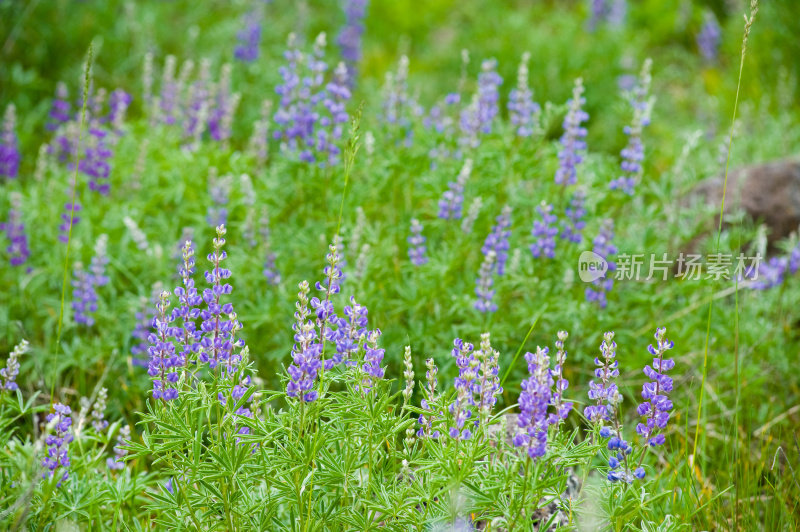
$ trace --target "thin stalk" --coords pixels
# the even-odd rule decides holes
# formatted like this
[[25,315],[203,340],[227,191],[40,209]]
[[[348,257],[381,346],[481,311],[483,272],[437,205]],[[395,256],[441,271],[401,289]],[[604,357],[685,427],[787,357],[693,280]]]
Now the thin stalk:
[[69,254],[74,217],[76,192],[78,180],[82,135],[85,124],[85,120],[88,97],[91,70],[94,54],[93,43],[90,43],[84,68],[84,75],[83,98],[76,148],[75,163],[71,195],[71,202],[69,226],[67,232],[67,240],[65,253],[59,315],[57,330],[56,346],[53,364],[55,375],[51,383],[50,397],[52,402],[58,373],[56,361],[60,350],[67,282],[69,267]]
[[[734,133],[734,127],[736,118],[747,45],[747,40],[758,9],[758,0],[751,0],[750,9],[750,17],[745,16],[745,24],[735,99],[730,129],[723,186],[715,248],[715,252],[719,254],[723,217]],[[701,474],[702,472],[697,462],[696,452],[700,431],[702,410],[707,373],[711,320],[714,299],[709,302],[707,318],[706,336],[704,344],[703,370],[697,412],[697,421],[691,456],[694,465]]]

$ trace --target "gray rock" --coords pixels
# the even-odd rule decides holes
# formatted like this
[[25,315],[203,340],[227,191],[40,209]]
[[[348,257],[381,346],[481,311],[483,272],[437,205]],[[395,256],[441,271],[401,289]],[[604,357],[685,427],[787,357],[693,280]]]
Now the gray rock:
[[[741,209],[755,221],[765,223],[769,229],[768,240],[770,245],[788,236],[800,226],[800,161],[783,160],[735,169],[729,173],[723,215],[733,214]],[[722,199],[724,176],[717,176],[703,182],[694,189],[690,196],[696,197],[718,209]]]

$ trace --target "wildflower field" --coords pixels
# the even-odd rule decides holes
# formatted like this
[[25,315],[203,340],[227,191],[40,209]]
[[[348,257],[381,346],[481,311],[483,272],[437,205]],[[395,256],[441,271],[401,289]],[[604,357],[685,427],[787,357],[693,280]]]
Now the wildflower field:
[[[426,530],[640,530],[800,530],[800,117],[798,3],[788,0],[574,1],[246,0],[216,1],[0,0],[0,530]],[[763,162],[790,168],[779,189],[760,179],[742,189],[737,178]],[[760,198],[769,206],[759,216],[750,206]]]

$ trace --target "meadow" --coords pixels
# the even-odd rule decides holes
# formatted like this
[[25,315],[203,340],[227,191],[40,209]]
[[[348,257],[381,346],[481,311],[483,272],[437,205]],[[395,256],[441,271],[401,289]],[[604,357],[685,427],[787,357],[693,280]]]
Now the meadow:
[[0,530],[800,530],[800,298],[798,230],[778,239],[764,222],[695,192],[697,185],[758,163],[799,159],[800,143],[796,22],[800,7],[786,2],[613,0],[488,2],[349,0],[338,2],[236,0],[231,2],[0,1],[0,444]]

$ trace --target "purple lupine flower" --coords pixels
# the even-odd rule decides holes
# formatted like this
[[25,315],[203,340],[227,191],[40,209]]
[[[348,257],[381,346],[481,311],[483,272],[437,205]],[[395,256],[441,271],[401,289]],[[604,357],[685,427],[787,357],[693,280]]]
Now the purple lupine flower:
[[109,262],[109,258],[107,252],[107,246],[108,236],[102,233],[96,242],[94,250],[94,255],[91,260],[89,270],[92,280],[93,286],[103,286],[109,284],[109,279],[106,273],[106,266]]
[[585,194],[583,190],[577,189],[570,200],[569,205],[565,210],[566,219],[562,220],[560,238],[569,242],[580,244],[582,240],[582,232],[585,227],[586,223],[584,219],[586,215],[585,204]]
[[396,74],[390,71],[386,73],[386,77],[382,92],[382,110],[380,118],[387,126],[390,135],[397,144],[401,142],[407,147],[411,146],[413,139],[413,118],[421,115],[424,111],[413,96],[408,93],[408,73],[409,61],[407,55],[402,55],[399,61]]
[[16,114],[14,104],[9,104],[6,108],[0,136],[0,176],[6,176],[9,180],[17,177],[21,156],[19,150],[17,137],[15,132],[16,122]]
[[482,198],[479,196],[474,198],[469,207],[466,216],[462,219],[461,228],[464,233],[468,234],[472,232],[476,220],[480,212],[483,202]]
[[558,154],[559,166],[555,175],[555,183],[563,185],[571,185],[577,183],[577,165],[583,161],[582,153],[586,148],[586,142],[583,140],[588,131],[581,124],[590,117],[582,108],[585,103],[583,82],[581,78],[576,78],[572,97],[567,103],[569,108],[563,123],[564,132],[560,140],[562,147]]
[[722,30],[716,18],[712,12],[707,11],[704,15],[704,20],[700,30],[696,37],[696,41],[700,52],[706,61],[712,62],[717,59],[722,35]]
[[[343,274],[340,268],[341,260],[336,245],[332,244],[329,247],[329,252],[326,256],[326,260],[328,264],[323,270],[324,280],[315,284],[316,289],[326,293],[326,299],[329,303],[329,296],[339,293],[340,289],[340,284]],[[320,309],[324,308],[326,312],[330,309],[324,305],[316,298],[312,298],[311,304],[315,308],[318,318],[323,320],[326,318],[320,314]]]
[[425,244],[426,238],[422,235],[423,227],[416,218],[411,220],[411,236],[409,236],[407,240],[409,244],[408,254],[411,261],[415,266],[421,266],[427,263],[428,259],[426,256],[426,248]]
[[346,21],[337,38],[337,43],[340,48],[342,57],[345,61],[347,66],[347,79],[349,87],[354,84],[357,73],[357,67],[362,55],[362,36],[365,29],[364,20],[368,3],[368,0],[344,0],[344,9]]
[[223,65],[221,74],[216,93],[213,100],[213,107],[210,111],[208,122],[208,128],[210,136],[213,140],[221,142],[226,146],[232,134],[233,117],[241,99],[240,93],[231,93],[231,80],[232,69],[231,64],[227,63]]
[[526,451],[529,458],[535,460],[545,455],[546,451],[548,419],[547,409],[551,399],[551,391],[553,380],[550,373],[549,364],[548,349],[538,347],[535,354],[528,352],[525,356],[528,366],[530,377],[521,383],[522,391],[519,397],[519,403],[520,413],[518,417],[518,429],[512,441],[515,447],[523,447]]
[[212,167],[209,172],[208,181],[208,192],[212,202],[207,211],[206,223],[214,227],[226,224],[228,216],[227,203],[228,205],[232,183],[231,176],[227,175],[218,178],[216,168]]
[[627,0],[589,0],[589,7],[591,15],[588,25],[590,31],[595,31],[601,24],[606,24],[612,27],[618,27],[622,25],[624,21],[627,9]]
[[476,281],[476,287],[475,292],[477,300],[474,306],[479,312],[495,312],[498,308],[497,304],[492,301],[496,292],[493,288],[493,274],[495,270],[496,255],[493,249],[488,251],[480,267],[478,277]]
[[382,379],[385,373],[385,368],[380,366],[383,360],[385,352],[384,348],[379,348],[377,343],[381,333],[380,329],[375,329],[366,333],[366,341],[364,347],[364,361],[361,368],[364,374],[362,378],[360,388],[365,393],[369,393],[377,380]]
[[244,62],[252,62],[258,59],[262,31],[261,18],[261,14],[257,9],[246,14],[243,18],[244,27],[237,33],[237,39],[239,43],[235,48],[234,53],[234,57]]
[[460,158],[460,151],[450,149],[457,117],[457,105],[461,102],[461,97],[459,93],[448,93],[440,102],[431,107],[427,115],[423,120],[423,126],[429,129],[433,129],[438,135],[437,143],[429,150],[429,157],[432,159],[431,164],[432,169],[436,166],[436,161],[450,157],[455,158]]
[[153,398],[168,401],[177,399],[179,394],[176,385],[179,379],[179,374],[174,370],[181,365],[180,357],[176,352],[175,346],[171,339],[179,334],[174,327],[170,326],[173,320],[172,314],[168,312],[170,292],[163,291],[156,307],[156,316],[153,321],[153,331],[148,337],[149,344],[148,351],[149,357],[148,374],[153,380]]
[[434,404],[437,398],[437,390],[438,381],[437,377],[438,369],[433,359],[430,358],[426,360],[426,384],[423,388],[423,393],[425,397],[421,400],[421,408],[427,412],[419,415],[418,422],[420,427],[416,435],[420,438],[437,438],[441,435],[438,430],[433,431],[433,423],[436,416],[435,408]]
[[322,343],[314,341],[316,337],[316,332],[314,322],[308,319],[310,315],[308,295],[310,289],[307,281],[302,281],[299,286],[298,300],[296,304],[295,321],[293,325],[295,343],[292,349],[292,364],[286,369],[290,377],[286,390],[287,396],[301,399],[306,402],[314,402],[318,397],[318,392],[312,388],[322,366],[321,356],[322,352]]
[[563,394],[569,385],[568,380],[563,377],[563,369],[566,359],[566,352],[563,346],[569,334],[565,331],[558,331],[555,345],[557,350],[556,361],[551,374],[555,384],[554,390],[551,397],[550,403],[553,407],[554,413],[549,414],[548,419],[549,424],[558,424],[566,418],[573,406],[573,402],[567,402],[563,401]]
[[642,162],[644,158],[644,147],[642,143],[642,131],[650,122],[650,114],[652,106],[652,101],[649,96],[649,89],[651,81],[650,71],[652,62],[648,57],[645,61],[636,86],[630,92],[628,98],[634,112],[632,123],[623,129],[628,138],[628,143],[621,153],[622,160],[621,167],[623,175],[609,182],[609,188],[613,190],[618,189],[629,195],[633,195],[636,183],[642,171]]
[[63,124],[69,121],[71,117],[71,106],[69,100],[69,96],[67,87],[65,83],[59,82],[56,87],[55,99],[53,101],[51,110],[49,114],[50,120],[45,127],[50,131],[54,131]]
[[469,105],[461,111],[459,123],[462,135],[458,142],[463,146],[470,148],[475,148],[480,144],[479,135],[491,133],[493,122],[499,112],[499,88],[504,79],[497,73],[497,62],[494,58],[481,62],[481,72],[478,77],[478,86],[477,91]]
[[793,275],[797,273],[800,268],[800,243],[799,241],[791,251],[790,251],[788,259],[788,267],[789,273]]
[[121,427],[116,437],[116,443],[113,449],[114,454],[114,458],[108,457],[106,463],[108,469],[117,471],[125,468],[124,459],[128,455],[127,446],[130,441],[130,434],[131,436],[130,426],[127,424]]
[[643,385],[641,396],[645,401],[638,406],[637,411],[639,415],[645,417],[645,423],[639,423],[636,429],[637,433],[651,446],[663,445],[666,441],[663,433],[659,432],[665,429],[669,420],[673,402],[667,398],[673,387],[673,379],[665,374],[675,367],[674,359],[664,359],[664,353],[674,347],[674,343],[666,338],[666,328],[657,328],[655,335],[656,347],[648,344],[648,351],[654,356],[652,367],[648,364],[643,370],[645,374],[651,381]]
[[79,163],[79,170],[89,177],[89,188],[104,195],[108,194],[110,190],[109,180],[111,169],[110,163],[108,161],[113,154],[108,144],[107,133],[99,124],[95,119],[89,129],[89,141],[84,154]]
[[480,373],[474,384],[473,392],[478,398],[477,407],[481,422],[487,420],[491,414],[493,408],[497,401],[497,396],[503,392],[503,388],[500,385],[498,374],[498,362],[499,354],[497,350],[493,349],[490,343],[490,333],[482,333],[480,348],[475,354],[475,358],[478,360]]
[[530,59],[530,53],[526,51],[523,55],[517,71],[517,86],[510,91],[508,104],[509,118],[512,125],[515,126],[515,134],[520,137],[530,137],[538,128],[538,117],[541,111],[539,104],[533,101],[533,97],[532,92],[529,86],[529,76],[528,63]]
[[[68,452],[68,445],[74,440],[70,430],[72,424],[71,409],[60,403],[53,404],[54,413],[47,414],[46,420],[53,428],[54,432],[46,437],[45,442],[47,447],[45,456],[42,461],[42,466],[48,470],[42,474],[42,478],[51,478],[60,474],[57,487],[69,478],[68,470],[70,463]],[[59,468],[63,469],[63,473],[56,473]]]
[[[74,179],[69,188],[67,195],[70,199],[70,201],[64,203],[64,210],[61,214],[61,219],[62,221],[58,228],[59,232],[58,238],[62,243],[66,243],[69,241],[71,230],[81,219],[77,214],[82,208],[75,193],[75,184]],[[76,196],[73,201],[71,197]]]
[[471,438],[472,434],[469,428],[465,428],[466,421],[472,417],[472,411],[471,407],[475,404],[473,394],[474,386],[478,375],[477,371],[479,363],[473,353],[474,345],[464,342],[458,337],[454,341],[454,347],[451,353],[456,360],[456,365],[459,370],[459,374],[454,383],[456,394],[454,401],[449,407],[449,411],[452,416],[453,425],[448,430],[450,437],[457,440],[466,440]]
[[347,70],[342,64],[336,68],[333,80],[326,85],[324,79],[328,66],[324,58],[325,34],[321,33],[316,39],[312,53],[306,55],[296,47],[294,33],[289,36],[288,49],[284,55],[288,64],[279,69],[283,82],[274,89],[281,96],[279,106],[274,116],[276,128],[273,137],[282,141],[282,150],[295,154],[300,161],[311,163],[332,164],[338,160],[339,148],[337,144],[342,135],[343,125],[348,119],[344,105],[351,95],[346,83]]
[[202,297],[198,294],[193,277],[196,270],[194,257],[195,249],[191,240],[186,240],[183,245],[182,252],[182,264],[179,269],[182,285],[174,289],[174,293],[180,303],[172,312],[172,320],[180,319],[181,325],[177,330],[179,334],[178,339],[183,350],[178,354],[184,367],[188,366],[192,361],[192,357],[200,350],[200,340],[203,332],[197,328],[196,320],[201,314],[200,306],[203,301]]
[[91,273],[83,269],[81,264],[77,262],[74,273],[74,278],[72,282],[73,288],[73,300],[71,305],[74,313],[74,322],[91,327],[95,322],[93,314],[98,308],[97,304],[98,298],[95,289],[95,285],[93,277]]
[[200,312],[202,335],[200,352],[198,358],[200,362],[209,364],[210,369],[215,370],[220,363],[229,360],[234,347],[242,347],[241,340],[233,341],[231,332],[237,323],[235,319],[224,319],[233,313],[233,303],[221,303],[221,296],[231,294],[232,286],[224,280],[231,278],[231,270],[221,267],[221,262],[227,258],[227,253],[222,249],[225,243],[226,227],[220,224],[216,229],[217,236],[213,241],[213,251],[207,257],[212,266],[211,270],[204,273],[204,277],[211,287],[203,290],[202,298],[208,307]]
[[211,91],[212,87],[210,76],[210,61],[205,57],[201,62],[198,78],[190,86],[188,92],[188,105],[185,111],[183,124],[184,136],[187,140],[186,148],[190,151],[196,151],[199,147],[203,134],[207,127],[207,123],[213,104]]
[[495,270],[498,275],[502,276],[505,272],[505,268],[508,257],[508,251],[510,247],[509,240],[510,234],[511,216],[512,208],[507,205],[503,207],[500,215],[496,217],[496,223],[485,240],[480,252],[487,255],[490,250],[495,252]]
[[91,413],[92,419],[92,425],[96,432],[101,433],[108,427],[109,423],[105,418],[105,410],[107,405],[108,391],[104,386],[99,391]]
[[132,96],[122,89],[118,88],[113,91],[109,97],[109,113],[107,119],[115,135],[120,136],[123,134],[123,124],[127,110],[132,102]]
[[13,391],[18,389],[16,379],[19,374],[20,368],[18,358],[29,350],[29,346],[28,341],[23,339],[12,351],[7,359],[5,368],[0,369],[0,378],[2,378],[2,386],[0,386],[0,391]]
[[[405,346],[403,359],[404,367],[403,375],[405,380],[405,386],[402,392],[404,408],[408,404],[412,396],[415,385],[413,363],[411,353],[411,346]],[[410,435],[407,430],[407,436],[413,435],[413,429]]]
[[503,79],[497,72],[497,59],[493,59],[484,60],[481,64],[481,72],[478,77],[478,87],[477,91],[478,99],[478,115],[481,133],[491,133],[493,122],[499,112],[499,87],[503,84]]
[[351,97],[351,93],[347,83],[347,69],[344,64],[340,62],[334,71],[332,80],[326,86],[326,95],[322,103],[323,108],[327,110],[329,116],[323,116],[319,123],[326,129],[317,130],[317,150],[321,153],[328,152],[328,160],[331,165],[337,161],[340,153],[340,148],[336,145],[335,141],[341,138],[349,116],[346,110],[346,103]]
[[594,288],[588,286],[585,291],[585,296],[588,301],[596,303],[600,308],[604,308],[608,305],[606,295],[613,288],[614,280],[611,274],[616,270],[616,263],[609,258],[618,252],[612,241],[614,236],[614,224],[612,219],[606,219],[601,226],[599,234],[593,241],[593,252],[604,259],[608,266],[607,271],[604,276],[594,280],[591,284]]
[[194,238],[194,228],[190,227],[183,227],[179,238],[175,245],[172,259],[178,264],[177,271],[178,277],[181,277],[181,271],[184,267],[184,248],[189,241],[192,253],[196,250],[193,242]]
[[534,258],[546,257],[549,258],[555,258],[555,247],[556,243],[555,238],[558,233],[558,228],[554,225],[557,221],[557,217],[552,213],[553,209],[552,205],[543,202],[541,205],[537,206],[537,212],[540,216],[542,220],[535,220],[533,224],[533,228],[531,233],[534,238],[534,243],[530,246],[530,250]]
[[638,478],[644,478],[644,468],[639,468],[631,475],[627,458],[632,453],[632,447],[629,442],[623,439],[621,433],[621,427],[617,425],[615,431],[606,426],[600,431],[601,437],[610,437],[607,446],[608,450],[616,454],[611,455],[608,462],[609,468],[607,479],[612,482],[624,481],[628,483],[632,483],[634,475]]
[[783,281],[787,270],[788,262],[785,257],[772,257],[767,262],[760,265],[757,272],[758,276],[752,283],[751,288],[758,290],[765,290],[780,285]]
[[320,356],[325,340],[334,339],[335,333],[329,329],[329,324],[334,325],[338,324],[339,320],[335,312],[331,296],[340,292],[340,283],[343,278],[343,274],[340,268],[342,262],[336,244],[341,242],[338,233],[329,247],[329,252],[326,256],[327,264],[323,270],[324,278],[322,282],[316,282],[315,287],[318,291],[324,292],[324,300],[314,296],[310,302],[316,316],[316,326],[319,330]]
[[263,272],[261,273],[266,277],[268,284],[275,286],[279,285],[281,281],[281,276],[279,271],[276,266],[276,253],[269,251],[266,254]]
[[471,174],[473,164],[471,159],[466,159],[458,175],[456,180],[448,183],[448,189],[443,195],[438,204],[439,208],[438,218],[448,220],[452,220],[461,219],[464,199],[464,187]]
[[8,213],[8,219],[4,222],[0,223],[0,231],[5,231],[9,244],[6,249],[9,256],[9,263],[13,266],[19,266],[25,263],[30,255],[30,250],[28,246],[28,239],[22,217],[22,203],[20,194],[15,192],[10,194],[11,207]]
[[344,308],[345,318],[331,317],[330,321],[337,326],[336,330],[330,330],[326,339],[335,343],[336,352],[331,359],[325,360],[324,365],[326,371],[343,362],[349,365],[355,365],[356,361],[352,360],[352,355],[356,353],[362,340],[368,337],[370,332],[367,328],[368,320],[368,310],[365,306],[358,304],[353,296],[350,297],[350,305]]
[[253,124],[253,130],[250,138],[248,142],[248,153],[254,156],[257,162],[259,167],[263,167],[267,160],[269,155],[269,134],[270,118],[273,104],[271,100],[267,99],[262,101],[261,111],[259,117]]
[[584,412],[585,417],[593,424],[602,424],[603,420],[609,420],[613,410],[613,405],[619,395],[617,386],[613,379],[619,377],[618,362],[615,358],[616,345],[613,332],[605,332],[600,348],[602,358],[596,357],[594,361],[597,367],[594,372],[595,376],[600,381],[590,380],[588,398],[596,403],[585,407]]

